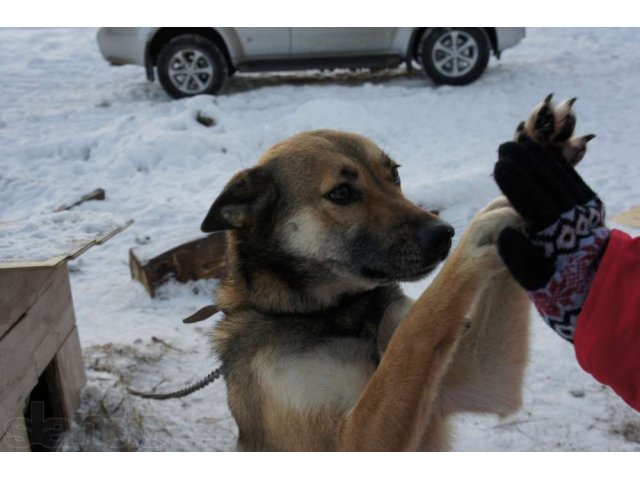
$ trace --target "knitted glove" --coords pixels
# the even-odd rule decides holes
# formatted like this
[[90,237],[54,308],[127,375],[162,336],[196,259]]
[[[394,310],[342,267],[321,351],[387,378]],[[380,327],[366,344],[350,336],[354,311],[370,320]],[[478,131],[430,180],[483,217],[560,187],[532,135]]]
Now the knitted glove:
[[499,147],[499,159],[495,166],[494,175],[499,187],[526,222],[525,233],[508,227],[501,232],[498,241],[499,253],[515,279],[525,288],[545,322],[562,337],[572,342],[577,320],[610,234],[604,223],[605,212],[603,203],[570,165],[557,148],[544,147],[529,141],[519,143],[507,142]]

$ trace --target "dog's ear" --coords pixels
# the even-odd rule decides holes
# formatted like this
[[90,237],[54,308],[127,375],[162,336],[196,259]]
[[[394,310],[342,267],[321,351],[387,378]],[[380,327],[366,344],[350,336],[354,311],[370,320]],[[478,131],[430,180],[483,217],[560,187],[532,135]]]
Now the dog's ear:
[[273,182],[268,172],[262,167],[255,167],[237,173],[228,183],[213,204],[201,225],[201,230],[207,233],[224,230],[242,228],[249,224],[256,213],[264,209],[275,196],[275,190]]

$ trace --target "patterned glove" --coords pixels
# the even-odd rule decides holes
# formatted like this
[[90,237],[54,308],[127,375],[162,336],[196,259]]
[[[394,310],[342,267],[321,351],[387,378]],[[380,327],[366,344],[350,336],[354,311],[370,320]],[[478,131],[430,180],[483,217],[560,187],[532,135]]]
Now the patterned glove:
[[509,142],[500,146],[499,157],[494,169],[495,181],[525,221],[525,233],[508,227],[501,232],[498,241],[499,253],[514,277],[528,292],[537,309],[547,324],[566,340],[572,342],[577,320],[610,234],[604,224],[605,210],[601,200],[584,182],[563,156],[559,149],[541,146],[530,141],[519,143]]

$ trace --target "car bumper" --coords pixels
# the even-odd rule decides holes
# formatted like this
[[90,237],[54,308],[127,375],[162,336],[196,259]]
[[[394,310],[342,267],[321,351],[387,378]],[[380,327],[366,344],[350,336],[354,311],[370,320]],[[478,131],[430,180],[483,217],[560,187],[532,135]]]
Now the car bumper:
[[519,27],[515,27],[513,28],[495,28],[497,43],[497,52],[498,54],[503,51],[516,45],[524,38],[526,33],[525,28]]
[[133,64],[138,65],[145,66],[145,50],[147,41],[149,34],[148,29],[142,28],[121,28],[103,27],[98,30],[97,35],[97,42],[101,53],[106,60],[115,65]]

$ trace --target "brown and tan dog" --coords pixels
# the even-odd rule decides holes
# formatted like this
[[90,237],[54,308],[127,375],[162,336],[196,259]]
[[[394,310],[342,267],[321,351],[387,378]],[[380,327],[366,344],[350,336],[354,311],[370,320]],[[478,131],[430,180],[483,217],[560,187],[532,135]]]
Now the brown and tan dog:
[[268,149],[256,166],[236,174],[213,204],[201,228],[206,232],[228,230],[230,275],[218,289],[218,305],[226,314],[214,330],[214,347],[223,364],[228,391],[229,406],[239,428],[239,449],[250,450],[443,450],[449,448],[448,420],[458,411],[491,412],[504,416],[515,411],[521,403],[521,384],[528,351],[528,299],[505,270],[496,250],[497,235],[505,226],[518,224],[520,219],[503,198],[495,200],[475,217],[458,245],[429,287],[415,303],[403,294],[397,282],[420,279],[434,269],[449,253],[453,228],[403,197],[396,164],[371,141],[359,135],[320,129],[296,135]]

